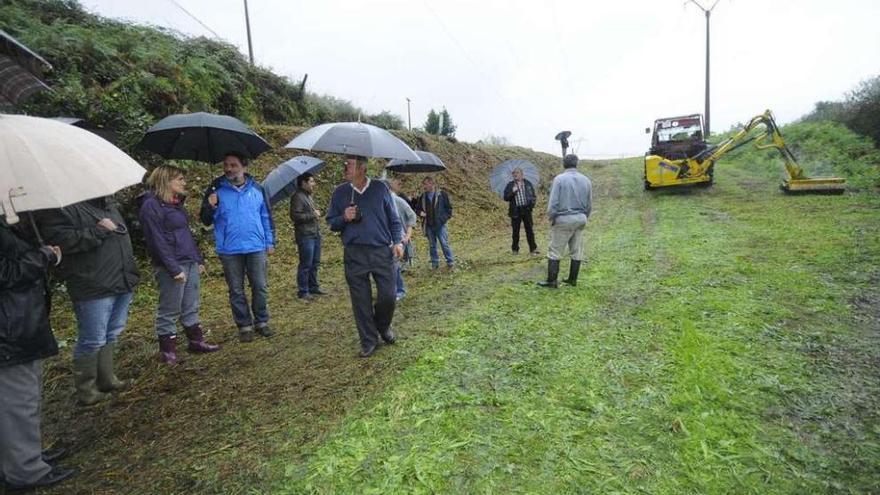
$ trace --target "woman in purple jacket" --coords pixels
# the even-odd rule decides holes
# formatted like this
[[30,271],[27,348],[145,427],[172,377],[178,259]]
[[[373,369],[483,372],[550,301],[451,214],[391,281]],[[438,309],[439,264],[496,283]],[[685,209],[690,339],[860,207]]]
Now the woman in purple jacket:
[[205,272],[204,261],[189,227],[189,218],[183,206],[186,183],[182,169],[170,166],[161,166],[152,171],[147,180],[150,191],[146,193],[140,207],[139,216],[159,289],[159,304],[156,317],[156,325],[162,362],[175,365],[178,361],[176,350],[176,326],[178,318],[185,330],[189,342],[188,349],[193,352],[213,352],[219,350],[219,346],[206,343],[199,320],[200,284],[200,274]]

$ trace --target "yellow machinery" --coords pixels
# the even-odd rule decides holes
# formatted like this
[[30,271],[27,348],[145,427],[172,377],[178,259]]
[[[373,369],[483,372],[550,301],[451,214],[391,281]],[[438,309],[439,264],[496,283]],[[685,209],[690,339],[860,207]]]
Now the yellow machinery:
[[771,112],[767,111],[754,117],[739,131],[731,137],[714,146],[709,146],[702,138],[702,124],[700,115],[694,115],[656,120],[651,150],[646,156],[644,175],[646,190],[674,186],[708,186],[712,184],[715,162],[732,150],[753,141],[758,149],[776,148],[781,153],[787,175],[780,187],[786,192],[842,193],[845,189],[845,180],[839,177],[811,178],[806,175],[785,143]]

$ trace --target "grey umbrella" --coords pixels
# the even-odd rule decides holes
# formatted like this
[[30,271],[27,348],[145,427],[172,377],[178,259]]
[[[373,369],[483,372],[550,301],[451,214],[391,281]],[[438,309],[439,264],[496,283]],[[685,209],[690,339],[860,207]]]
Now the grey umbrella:
[[286,145],[287,148],[294,148],[340,154],[394,159],[395,158],[415,160],[419,158],[405,143],[387,131],[378,127],[357,122],[343,122],[323,124],[309,129],[297,136]]
[[325,162],[317,158],[308,156],[297,156],[281,164],[269,173],[262,183],[262,185],[270,201],[271,206],[291,196],[296,191],[296,178],[305,173],[315,173],[321,170],[325,166]]
[[513,178],[512,173],[517,168],[522,168],[525,179],[532,183],[536,189],[540,182],[540,176],[537,167],[532,163],[526,160],[517,159],[513,159],[502,162],[494,168],[490,176],[490,188],[497,194],[503,198],[504,190],[506,186]]
[[41,79],[43,71],[52,67],[48,62],[4,31],[0,30],[0,110],[14,109],[36,93],[50,88]]
[[385,169],[391,171],[401,173],[426,173],[441,172],[446,170],[446,166],[443,163],[441,159],[432,153],[423,151],[415,150],[415,154],[419,156],[419,160],[399,159],[392,160],[386,165]]
[[231,152],[252,158],[270,149],[269,144],[243,123],[234,117],[202,112],[186,114],[176,114],[164,118],[148,129],[135,149],[151,151],[169,159],[181,159],[215,163],[220,161]]

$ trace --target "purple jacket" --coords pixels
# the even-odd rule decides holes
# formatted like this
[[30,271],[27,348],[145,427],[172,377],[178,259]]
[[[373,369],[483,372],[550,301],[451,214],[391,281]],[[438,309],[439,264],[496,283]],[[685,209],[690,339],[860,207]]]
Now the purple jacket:
[[165,268],[170,275],[174,276],[183,271],[180,264],[189,262],[204,263],[202,256],[189,227],[189,219],[182,202],[176,205],[163,202],[152,192],[147,192],[143,200],[139,212],[139,218],[142,226],[147,248],[154,266]]

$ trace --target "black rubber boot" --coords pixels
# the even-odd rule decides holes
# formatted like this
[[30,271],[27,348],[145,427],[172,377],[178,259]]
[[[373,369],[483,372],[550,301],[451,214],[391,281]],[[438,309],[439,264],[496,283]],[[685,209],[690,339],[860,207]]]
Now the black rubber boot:
[[563,282],[571,286],[576,286],[581,262],[580,260],[572,260],[570,266],[569,276]]
[[546,281],[538,282],[539,286],[550,288],[558,288],[558,277],[560,262],[559,260],[548,260],[548,275]]

